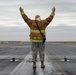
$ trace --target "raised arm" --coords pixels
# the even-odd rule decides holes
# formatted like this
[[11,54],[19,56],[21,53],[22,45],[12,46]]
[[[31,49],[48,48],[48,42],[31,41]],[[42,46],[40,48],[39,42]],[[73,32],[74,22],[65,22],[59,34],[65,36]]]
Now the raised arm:
[[30,28],[31,23],[31,19],[29,18],[28,17],[24,12],[23,8],[21,6],[19,9],[22,17],[24,20],[29,26]]
[[52,20],[54,18],[55,12],[55,6],[54,8],[53,6],[52,11],[49,17],[44,20],[43,21],[43,22],[46,28],[47,25],[48,27],[48,25]]

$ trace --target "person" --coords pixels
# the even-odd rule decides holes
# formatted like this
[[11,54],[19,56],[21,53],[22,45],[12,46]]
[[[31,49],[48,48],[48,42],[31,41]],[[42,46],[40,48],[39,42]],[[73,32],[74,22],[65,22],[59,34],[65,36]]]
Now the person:
[[[20,13],[24,21],[26,22],[30,29],[30,40],[32,43],[31,47],[32,51],[33,63],[33,68],[36,68],[37,56],[37,55],[39,51],[39,55],[41,63],[41,68],[45,68],[44,61],[45,54],[44,56],[45,53],[44,52],[45,47],[45,43],[43,43],[43,36],[41,36],[46,34],[45,33],[45,31],[46,27],[47,27],[54,17],[55,13],[55,7],[52,8],[52,12],[51,12],[50,16],[43,20],[41,19],[40,15],[36,15],[34,20],[30,19],[25,13],[22,7],[19,8],[20,12]],[[42,33],[42,35],[40,34]],[[39,29],[40,29],[40,30],[39,31]]]

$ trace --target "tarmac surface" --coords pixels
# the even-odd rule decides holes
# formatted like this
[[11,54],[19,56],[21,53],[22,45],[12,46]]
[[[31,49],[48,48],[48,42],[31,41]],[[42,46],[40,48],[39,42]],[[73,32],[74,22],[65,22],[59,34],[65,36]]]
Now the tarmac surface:
[[[46,46],[45,49],[45,69],[41,69],[40,66],[39,56],[38,58],[37,65],[37,69],[32,69],[32,63],[31,48],[31,44],[27,43],[23,43],[25,44],[6,44],[0,45],[0,75],[76,75],[76,45],[60,44],[56,44],[46,43],[45,46]],[[15,60],[12,59],[15,58]]]

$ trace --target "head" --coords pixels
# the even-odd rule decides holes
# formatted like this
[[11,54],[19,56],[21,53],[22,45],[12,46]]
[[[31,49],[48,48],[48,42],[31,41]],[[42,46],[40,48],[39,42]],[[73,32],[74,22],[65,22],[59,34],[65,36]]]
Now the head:
[[35,20],[41,21],[40,15],[36,15],[35,18]]

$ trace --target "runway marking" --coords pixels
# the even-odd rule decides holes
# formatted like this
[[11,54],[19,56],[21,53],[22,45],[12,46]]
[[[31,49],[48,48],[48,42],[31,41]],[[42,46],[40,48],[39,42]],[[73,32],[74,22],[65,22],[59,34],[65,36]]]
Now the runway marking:
[[[27,61],[31,58],[32,60],[32,56],[30,52],[19,65],[9,74],[11,75],[51,75],[54,69],[53,65],[49,62],[48,63],[48,58],[46,54],[45,56],[45,60],[44,65],[45,63],[45,69],[41,69],[41,64],[39,60],[37,63],[37,67],[35,72],[37,72],[35,73],[37,74],[33,73],[32,62],[31,60],[31,63]],[[39,58],[38,57],[38,59],[39,59]]]
[[26,56],[24,55],[0,55],[0,59],[10,59],[15,58],[22,59]]
[[22,48],[31,47],[31,45],[27,45],[25,46],[13,46],[9,48]]
[[57,72],[52,74],[56,75],[62,75],[62,73],[60,72]]
[[41,68],[41,64],[42,63],[38,62],[39,64],[38,69],[39,67],[39,75],[52,75],[53,71],[55,71],[55,69],[51,63],[47,61],[49,60],[46,54],[45,55],[45,60],[44,65],[45,63],[45,69],[41,69],[40,66]]
[[[53,73],[51,74],[54,75],[67,75],[67,73],[57,64],[59,63],[54,63],[50,61],[53,65],[55,69]],[[50,58],[52,56],[48,53],[47,53]],[[55,56],[55,55],[54,54],[54,56]]]
[[[19,74],[21,72],[22,74],[23,75],[26,73],[23,74],[21,71],[22,70],[26,69],[23,67],[27,66],[24,64],[26,64],[26,60],[30,57],[31,54],[29,53],[19,65],[9,74]],[[25,72],[27,70],[23,71]]]

